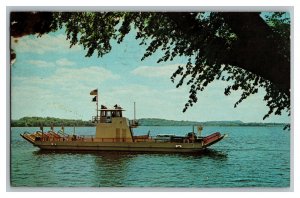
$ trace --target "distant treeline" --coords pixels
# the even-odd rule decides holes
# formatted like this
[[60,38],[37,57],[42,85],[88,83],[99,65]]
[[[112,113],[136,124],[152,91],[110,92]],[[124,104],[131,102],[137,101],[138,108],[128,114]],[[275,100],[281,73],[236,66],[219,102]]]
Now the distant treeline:
[[65,126],[92,126],[96,125],[94,124],[90,121],[77,120],[73,119],[64,119],[49,117],[44,118],[42,117],[24,117],[18,120],[12,120],[11,122],[11,126],[14,127],[37,127],[42,125],[43,126],[52,126],[50,125],[56,126],[60,126],[64,125]]
[[209,121],[205,122],[187,121],[182,121],[170,120],[154,118],[141,118],[143,119],[139,119],[139,125],[144,126],[191,126],[195,125],[210,126],[283,126],[287,124],[285,123],[258,123],[254,122],[250,123],[245,123],[241,121],[238,120],[234,121]]
[[[287,123],[245,123],[239,120],[233,121],[209,121],[205,122],[187,121],[182,121],[170,120],[155,118],[143,118],[138,120],[140,126],[191,126],[195,125],[195,126],[199,125],[206,126],[283,126]],[[95,126],[95,124],[90,121],[77,120],[73,119],[64,119],[49,117],[24,117],[18,120],[11,120],[11,127],[38,127],[42,125],[46,127],[51,125],[56,126]]]

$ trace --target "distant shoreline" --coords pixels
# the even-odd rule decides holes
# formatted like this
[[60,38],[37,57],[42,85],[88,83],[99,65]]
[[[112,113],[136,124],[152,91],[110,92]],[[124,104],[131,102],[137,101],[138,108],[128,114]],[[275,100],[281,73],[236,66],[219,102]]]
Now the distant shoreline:
[[[200,126],[198,125],[205,126],[229,126],[233,127],[240,126],[250,126],[257,127],[262,126],[266,127],[279,126],[284,126],[290,123],[264,123],[252,122],[246,123],[238,120],[232,121],[208,121],[204,122],[190,121],[182,121],[170,120],[155,118],[142,118],[138,120],[140,126]],[[77,120],[73,119],[64,119],[49,117],[44,118],[42,117],[24,117],[17,120],[11,120],[11,127],[38,127],[42,126],[49,127],[52,125],[57,127],[62,125],[66,127],[82,127],[95,126],[95,124],[90,121]]]

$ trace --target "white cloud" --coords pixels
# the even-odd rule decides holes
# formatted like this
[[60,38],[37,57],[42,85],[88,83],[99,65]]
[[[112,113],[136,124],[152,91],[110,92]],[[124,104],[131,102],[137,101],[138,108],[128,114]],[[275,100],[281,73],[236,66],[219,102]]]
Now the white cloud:
[[77,69],[75,68],[59,68],[56,72],[51,78],[52,81],[55,81],[59,83],[64,83],[71,82],[77,84],[83,83],[92,84],[103,82],[103,81],[108,80],[118,79],[119,77],[120,76],[114,74],[110,71],[104,68],[97,66],[91,66],[89,67],[85,67]]
[[58,89],[62,90],[63,89],[76,90],[94,87],[100,83],[109,80],[115,80],[121,77],[104,68],[97,66],[89,66],[91,67],[75,68],[58,68],[54,74],[46,77],[13,77],[12,81],[16,82],[15,86],[23,87],[27,86],[39,88],[40,87],[44,87],[48,89],[57,89],[52,91],[58,91]]
[[56,61],[56,63],[57,65],[62,66],[70,66],[75,64],[75,62],[71,61],[70,60],[65,58],[62,58]]
[[29,64],[34,66],[38,68],[44,68],[58,66],[70,66],[75,65],[75,62],[68,60],[70,59],[64,58],[62,58],[55,61],[50,62],[52,61],[37,60],[28,60],[27,63],[29,63]]
[[55,64],[54,63],[41,60],[30,60],[26,62],[28,62],[28,63],[37,67],[40,68],[53,67]]
[[[68,49],[70,45],[69,41],[66,40],[66,36],[62,34],[56,35],[46,34],[40,37],[34,36],[26,36],[19,38],[12,38],[12,49],[16,50],[17,54],[18,52],[29,53],[44,54],[48,52],[55,52],[59,51],[63,52],[67,50],[64,49]],[[75,45],[77,46],[73,46],[70,50],[77,51],[81,50],[81,46]]]
[[173,65],[155,66],[142,66],[138,67],[131,72],[132,74],[136,75],[150,78],[155,77],[168,77],[172,76],[172,75],[176,70],[178,68],[179,64],[171,64]]
[[[106,69],[99,66],[89,66],[91,67],[77,68],[59,68],[52,75],[40,77],[24,77],[26,76],[18,77],[19,76],[12,77],[12,88],[11,92],[12,106],[12,115],[14,118],[28,115],[51,116],[57,116],[66,115],[66,116],[82,118],[82,114],[91,114],[88,112],[93,112],[93,105],[89,103],[91,99],[89,93],[93,89],[105,81],[112,81],[121,77]],[[86,109],[90,108],[90,111],[82,112],[83,107]]]

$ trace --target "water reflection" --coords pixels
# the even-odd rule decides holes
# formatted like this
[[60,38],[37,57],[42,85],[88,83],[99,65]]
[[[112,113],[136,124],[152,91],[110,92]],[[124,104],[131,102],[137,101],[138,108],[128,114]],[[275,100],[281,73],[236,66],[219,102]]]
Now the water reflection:
[[226,160],[228,155],[226,152],[224,152],[212,149],[205,149],[203,152],[202,156],[206,156],[217,160],[218,159]]
[[124,181],[126,180],[129,170],[128,170],[134,160],[136,156],[129,153],[111,152],[99,152],[94,154],[95,158],[94,163],[94,167],[96,171],[97,175],[97,179],[96,183],[97,183],[99,187],[121,187],[127,184]]
[[57,173],[48,175],[48,179],[54,182],[59,178],[63,177],[64,181],[68,180],[67,184],[61,183],[60,185],[80,186],[101,187],[115,187],[144,186],[155,186],[155,180],[163,174],[167,177],[171,176],[174,178],[174,174],[179,175],[188,170],[197,170],[198,164],[204,165],[212,160],[222,164],[224,160],[227,160],[227,154],[213,149],[207,149],[200,153],[158,153],[136,152],[96,151],[48,151],[40,150],[31,152],[36,159],[36,168],[43,173],[49,172],[49,168]]
[[33,151],[34,156],[35,155],[50,155],[69,154],[84,155],[89,154],[95,156],[101,157],[104,161],[111,161],[109,162],[115,161],[119,162],[123,160],[123,159],[132,158],[143,155],[147,156],[148,155],[159,155],[176,156],[186,158],[195,157],[193,158],[209,157],[215,159],[226,159],[227,157],[227,153],[212,149],[208,148],[200,152],[194,153],[180,153],[158,152],[138,152],[116,151],[74,151],[58,150],[54,151],[48,150],[39,150]]

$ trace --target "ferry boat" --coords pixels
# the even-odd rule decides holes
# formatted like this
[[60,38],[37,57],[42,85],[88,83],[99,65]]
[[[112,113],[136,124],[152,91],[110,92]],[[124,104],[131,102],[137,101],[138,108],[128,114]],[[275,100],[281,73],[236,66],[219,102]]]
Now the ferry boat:
[[[161,134],[154,137],[151,137],[149,133],[142,135],[134,135],[133,129],[138,127],[138,123],[135,119],[130,121],[125,117],[123,117],[123,113],[124,109],[117,105],[109,109],[101,104],[101,110],[98,110],[98,92],[93,91],[91,95],[97,94],[95,100],[97,103],[97,115],[91,119],[95,123],[96,127],[95,135],[91,136],[82,136],[66,134],[64,131],[64,127],[59,131],[55,132],[52,126],[50,131],[46,132],[43,131],[43,127],[39,128],[42,130],[32,133],[24,132],[21,136],[30,143],[42,150],[58,150],[81,151],[116,151],[139,152],[182,152],[186,153],[193,152],[199,152],[223,139],[226,135],[219,132],[215,132],[205,137],[197,136],[194,130],[188,133],[184,136],[178,136],[174,134]],[[198,127],[198,132],[201,132],[202,127]]]

